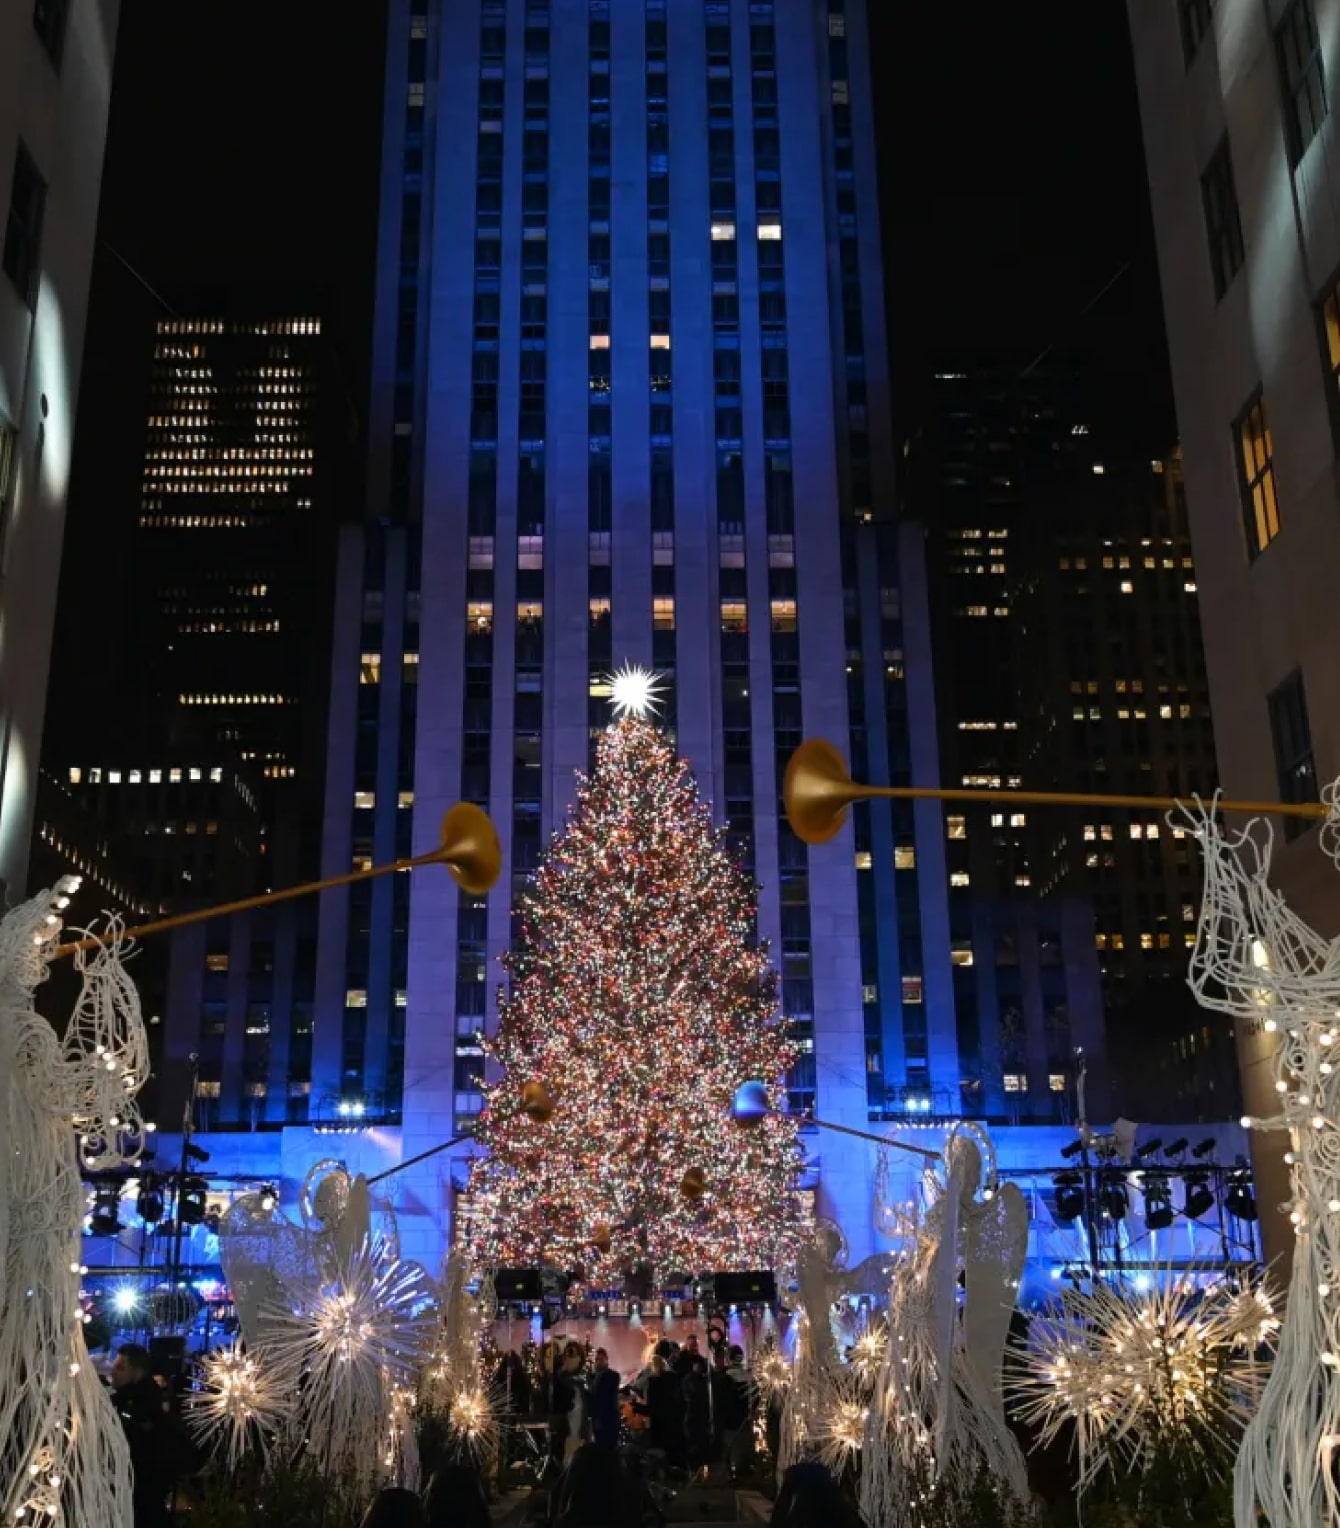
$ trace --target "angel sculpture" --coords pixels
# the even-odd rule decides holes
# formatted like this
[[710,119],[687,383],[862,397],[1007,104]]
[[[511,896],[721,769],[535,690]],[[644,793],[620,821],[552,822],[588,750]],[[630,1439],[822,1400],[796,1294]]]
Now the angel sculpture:
[[121,1423],[87,1356],[80,1299],[81,1231],[85,1209],[80,1167],[106,1170],[137,1160],[146,1134],[134,1097],[148,1074],[147,1041],[136,992],[123,966],[119,921],[110,920],[106,938],[90,953],[76,953],[82,988],[62,1039],[36,1010],[33,996],[53,955],[64,909],[79,883],[71,876],[0,919],[0,1193],[0,1522],[36,1521],[73,1528],[132,1528],[131,1466]]
[[[1017,1186],[997,1182],[994,1147],[983,1129],[965,1121],[949,1132],[944,1153],[944,1177],[927,1170],[932,1201],[923,1219],[914,1208],[901,1212],[908,1245],[896,1259],[889,1294],[888,1331],[882,1364],[867,1417],[860,1504],[868,1522],[893,1525],[920,1523],[927,1487],[969,1489],[983,1469],[1007,1495],[1021,1502],[1028,1498],[1024,1458],[1005,1421],[1001,1367],[1027,1248],[1028,1208]],[[965,1302],[960,1314],[957,1290],[962,1272]]]
[[[1269,884],[1273,831],[1257,819],[1239,833],[1225,833],[1214,819],[1214,806],[1198,806],[1185,814],[1205,858],[1204,896],[1189,981],[1201,1005],[1279,1036],[1274,1061],[1279,1113],[1246,1121],[1253,1129],[1291,1132],[1291,1217],[1298,1236],[1279,1349],[1258,1410],[1245,1431],[1235,1470],[1235,1518],[1238,1528],[1255,1528],[1259,1512],[1275,1528],[1296,1528],[1340,1521],[1340,1496],[1335,1457],[1340,1441],[1340,1127],[1340,1069],[1331,1058],[1340,1050],[1340,939],[1326,940],[1300,919]],[[1320,833],[1321,848],[1340,866],[1340,781],[1321,792],[1329,813]]]
[[271,1375],[282,1377],[293,1400],[290,1414],[271,1423],[305,1442],[320,1469],[331,1474],[350,1472],[363,1479],[394,1477],[410,1488],[417,1484],[418,1465],[409,1418],[419,1369],[431,1346],[437,1298],[436,1284],[418,1264],[402,1259],[394,1215],[389,1206],[375,1206],[365,1177],[351,1179],[341,1163],[322,1160],[309,1171],[300,1192],[301,1227],[278,1212],[273,1200],[254,1192],[235,1200],[220,1226],[221,1254],[249,1354]]

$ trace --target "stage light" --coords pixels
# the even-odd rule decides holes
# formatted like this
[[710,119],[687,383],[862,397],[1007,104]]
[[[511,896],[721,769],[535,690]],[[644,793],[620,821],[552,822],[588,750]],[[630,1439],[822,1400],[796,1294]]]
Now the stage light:
[[1186,1137],[1179,1137],[1167,1146],[1165,1152],[1165,1156],[1171,1157],[1181,1154],[1186,1151],[1188,1144]]
[[1188,1178],[1186,1184],[1184,1213],[1190,1219],[1196,1219],[1208,1213],[1215,1205],[1214,1195],[1209,1185],[1208,1177],[1197,1175]]
[[1199,1160],[1213,1153],[1216,1146],[1215,1138],[1206,1138],[1192,1149],[1192,1156]]
[[132,1285],[122,1285],[115,1290],[112,1296],[112,1308],[116,1314],[122,1316],[129,1315],[137,1309],[140,1303],[138,1292]]
[[1068,1160],[1072,1159],[1083,1150],[1084,1144],[1082,1140],[1076,1140],[1061,1148],[1060,1154],[1064,1159]]
[[197,1177],[188,1177],[181,1182],[178,1195],[178,1218],[182,1225],[198,1225],[203,1223],[206,1216],[208,1187],[204,1179]]
[[1128,1209],[1128,1197],[1125,1187],[1114,1181],[1101,1187],[1098,1194],[1098,1201],[1101,1213],[1107,1218],[1116,1221],[1124,1218]]
[[101,1185],[95,1191],[92,1212],[89,1219],[89,1229],[92,1235],[101,1237],[113,1235],[122,1228],[118,1213],[120,1200],[119,1189],[116,1185]]
[[1144,1218],[1147,1229],[1151,1231],[1163,1230],[1171,1227],[1174,1217],[1174,1210],[1166,1181],[1146,1187],[1144,1199]]
[[164,1210],[164,1202],[162,1193],[153,1183],[152,1179],[146,1179],[137,1197],[136,1206],[137,1213],[146,1225],[153,1225],[162,1220]]
[[1156,1137],[1137,1148],[1135,1155],[1136,1159],[1142,1161],[1156,1154],[1162,1148],[1162,1139]]
[[1054,1179],[1055,1197],[1055,1219],[1058,1224],[1071,1224],[1083,1213],[1085,1201],[1084,1191],[1077,1173],[1061,1173]]
[[1234,1177],[1228,1186],[1224,1201],[1225,1207],[1232,1216],[1242,1221],[1255,1221],[1259,1216],[1250,1180],[1244,1173]]
[[260,1189],[260,1205],[262,1210],[267,1213],[271,1213],[278,1205],[278,1191],[273,1185],[267,1184]]
[[187,1159],[193,1162],[202,1164],[211,1160],[209,1151],[188,1141],[184,1149]]

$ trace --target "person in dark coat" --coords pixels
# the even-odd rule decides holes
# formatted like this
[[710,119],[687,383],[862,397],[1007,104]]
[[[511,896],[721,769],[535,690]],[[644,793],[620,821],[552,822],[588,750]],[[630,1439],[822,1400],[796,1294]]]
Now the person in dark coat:
[[593,1358],[593,1370],[589,1390],[590,1421],[593,1441],[599,1444],[616,1445],[619,1439],[620,1423],[619,1398],[620,1374],[610,1367],[607,1351],[602,1347],[596,1349]]
[[705,1469],[710,1458],[712,1438],[710,1391],[706,1361],[699,1356],[689,1366],[681,1379],[681,1390],[687,1462],[690,1471],[697,1472]]
[[381,1491],[369,1507],[362,1521],[362,1528],[425,1528],[427,1521],[424,1505],[414,1492],[401,1488],[388,1488]]
[[424,1497],[427,1528],[490,1528],[491,1518],[488,1501],[478,1463],[461,1461],[438,1469],[428,1484]]
[[783,1525],[787,1528],[864,1528],[864,1520],[843,1494],[837,1482],[826,1467],[814,1462],[803,1462],[790,1467],[783,1477],[770,1520],[773,1525]]
[[149,1351],[137,1344],[122,1345],[110,1371],[113,1399],[127,1437],[133,1475],[133,1514],[135,1528],[167,1528],[171,1521],[166,1499],[173,1487],[172,1466],[174,1450],[167,1392],[154,1381]]
[[651,1447],[662,1452],[668,1463],[674,1466],[682,1465],[685,1452],[680,1379],[671,1370],[665,1358],[658,1353],[653,1358],[644,1402],[638,1404],[637,1409],[648,1416]]

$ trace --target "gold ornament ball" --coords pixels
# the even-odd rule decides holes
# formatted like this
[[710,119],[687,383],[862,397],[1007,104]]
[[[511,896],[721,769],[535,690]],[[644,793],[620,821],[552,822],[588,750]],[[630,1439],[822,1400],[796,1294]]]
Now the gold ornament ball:
[[607,1224],[602,1223],[596,1225],[591,1238],[591,1245],[603,1254],[607,1254],[610,1250],[612,1243],[611,1227]]
[[552,1097],[544,1082],[532,1080],[524,1084],[521,1091],[522,1111],[533,1121],[541,1124],[548,1121],[554,1113],[554,1105]]
[[699,1200],[703,1195],[707,1185],[706,1175],[701,1167],[694,1166],[686,1170],[681,1181],[680,1190],[683,1197],[690,1200]]

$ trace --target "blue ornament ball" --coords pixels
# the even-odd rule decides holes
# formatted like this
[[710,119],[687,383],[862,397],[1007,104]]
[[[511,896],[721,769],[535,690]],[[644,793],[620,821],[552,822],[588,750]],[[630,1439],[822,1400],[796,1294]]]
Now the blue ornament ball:
[[749,1126],[758,1124],[771,1110],[766,1088],[763,1082],[755,1080],[749,1080],[740,1085],[735,1092],[732,1103],[732,1115],[739,1124]]

